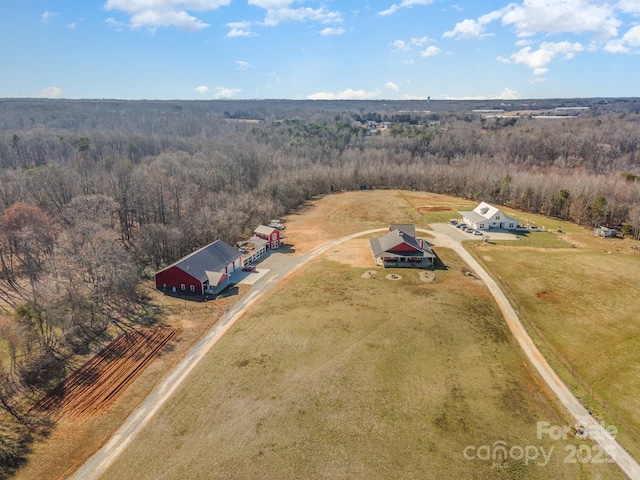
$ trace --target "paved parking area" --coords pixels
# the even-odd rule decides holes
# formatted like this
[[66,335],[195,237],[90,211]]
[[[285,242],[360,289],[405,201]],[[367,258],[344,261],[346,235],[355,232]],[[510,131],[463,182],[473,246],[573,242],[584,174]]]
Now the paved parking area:
[[461,241],[474,239],[478,240],[482,240],[484,236],[488,236],[490,240],[519,240],[518,236],[510,232],[503,230],[494,229],[487,231],[483,231],[483,236],[476,235],[465,232],[448,223],[432,223],[431,226],[434,230],[446,234],[456,241]]
[[265,276],[271,269],[258,268],[254,271],[250,272],[240,270],[232,273],[231,278],[231,283],[233,284],[252,285]]

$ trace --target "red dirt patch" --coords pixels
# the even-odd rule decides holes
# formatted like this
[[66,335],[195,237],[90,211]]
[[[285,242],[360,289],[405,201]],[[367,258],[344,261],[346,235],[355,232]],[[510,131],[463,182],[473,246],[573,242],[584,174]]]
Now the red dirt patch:
[[557,299],[555,292],[551,291],[545,291],[547,290],[540,292],[537,293],[537,297],[543,301],[552,302],[552,303],[556,301]]
[[35,411],[48,413],[69,418],[87,417],[99,412],[112,403],[115,399],[151,362],[179,333],[180,329],[158,328],[150,330],[126,332],[118,336],[84,365],[72,373],[33,407]]
[[414,208],[416,211],[421,213],[426,212],[435,212],[452,211],[453,209],[449,207],[443,206],[418,206]]

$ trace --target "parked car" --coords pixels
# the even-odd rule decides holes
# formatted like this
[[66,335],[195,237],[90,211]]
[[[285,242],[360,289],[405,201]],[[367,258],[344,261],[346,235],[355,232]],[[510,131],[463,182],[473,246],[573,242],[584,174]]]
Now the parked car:
[[480,231],[477,230],[473,232],[475,236],[476,235],[479,235],[480,236],[484,234]]
[[467,227],[467,225],[463,223],[458,223],[456,226],[456,228],[460,228],[463,229]]
[[243,266],[242,269],[243,271],[252,272],[256,270],[256,266],[252,265],[245,265],[247,266]]

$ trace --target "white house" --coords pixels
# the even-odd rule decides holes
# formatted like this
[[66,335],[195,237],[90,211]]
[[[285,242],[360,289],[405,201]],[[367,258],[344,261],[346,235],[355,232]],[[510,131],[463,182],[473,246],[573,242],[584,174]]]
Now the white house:
[[519,221],[503,213],[497,208],[485,202],[481,202],[473,211],[459,211],[464,223],[477,230],[488,230],[493,228],[498,229],[516,229],[519,225]]

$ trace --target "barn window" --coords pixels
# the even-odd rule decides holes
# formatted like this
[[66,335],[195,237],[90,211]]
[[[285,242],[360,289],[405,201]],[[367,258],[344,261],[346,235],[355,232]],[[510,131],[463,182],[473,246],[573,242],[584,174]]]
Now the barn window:
[[181,284],[181,290],[184,290],[182,291],[186,290],[186,288],[185,284]]
[[194,285],[190,285],[190,290],[191,292],[195,292],[195,287]]

